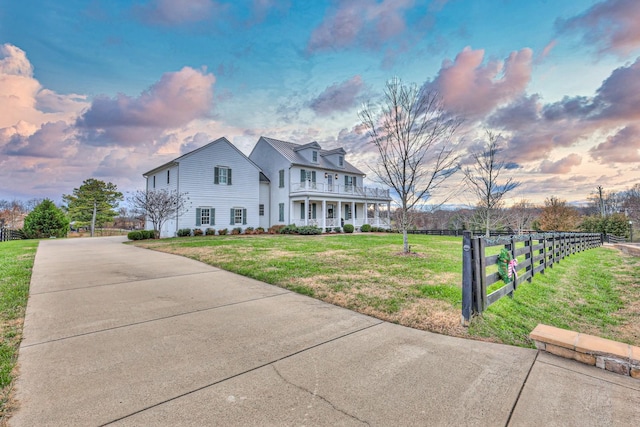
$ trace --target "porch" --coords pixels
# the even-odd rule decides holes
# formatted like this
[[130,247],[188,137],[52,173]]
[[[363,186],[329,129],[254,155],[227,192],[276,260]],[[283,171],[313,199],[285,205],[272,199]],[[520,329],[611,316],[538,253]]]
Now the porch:
[[357,229],[366,224],[376,227],[390,228],[390,201],[377,202],[354,200],[337,200],[308,197],[304,199],[292,199],[290,203],[290,217],[295,225],[311,225],[316,226],[324,230],[338,227],[342,228],[346,224],[351,224]]

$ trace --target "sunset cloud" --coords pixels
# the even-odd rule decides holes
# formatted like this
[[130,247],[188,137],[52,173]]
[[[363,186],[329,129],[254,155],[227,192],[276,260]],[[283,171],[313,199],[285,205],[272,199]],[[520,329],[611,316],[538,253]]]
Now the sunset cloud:
[[540,172],[547,174],[567,174],[571,172],[574,166],[579,166],[582,162],[582,156],[574,153],[566,157],[554,162],[553,161],[545,160],[540,164]]
[[576,32],[582,34],[583,40],[586,44],[598,46],[601,53],[612,52],[621,55],[627,55],[640,46],[640,27],[638,23],[640,19],[640,3],[636,0],[610,0],[597,3],[583,13],[568,19],[561,19],[556,22],[557,29],[561,32]]
[[354,0],[346,2],[341,2],[327,15],[323,21],[312,33],[307,46],[307,51],[312,53],[325,50],[346,48],[357,44],[370,47],[378,46],[390,39],[404,32],[406,28],[406,24],[404,15],[406,11],[414,6],[415,0],[384,0],[380,3],[375,0]]
[[190,121],[208,116],[212,107],[214,75],[187,67],[177,72],[165,73],[161,79],[138,97],[132,97],[121,93],[113,98],[101,96],[95,98],[89,109],[78,118],[76,125],[85,132],[86,140],[99,145],[121,143],[126,144],[139,143],[143,139],[150,140],[164,129],[186,125]]
[[599,160],[604,163],[631,163],[640,162],[640,128],[636,125],[629,125],[620,130],[614,135],[607,138],[605,142],[599,144],[591,149],[590,153],[593,158]]
[[181,25],[209,20],[220,6],[215,1],[209,0],[184,0],[180,1],[168,0],[152,0],[134,8],[134,14],[143,22],[151,25],[170,26]]
[[359,101],[359,97],[364,89],[364,85],[360,76],[353,76],[355,77],[341,83],[334,84],[328,87],[317,97],[310,102],[309,107],[319,115],[328,115],[334,112],[341,111],[346,111],[356,106]]
[[471,119],[477,119],[489,113],[498,107],[523,95],[527,86],[531,79],[532,63],[532,50],[527,48],[511,53],[505,61],[498,61],[494,60],[484,63],[484,49],[476,50],[466,47],[456,56],[455,61],[445,60],[435,79],[426,83],[425,88],[439,93],[443,98],[446,108]]

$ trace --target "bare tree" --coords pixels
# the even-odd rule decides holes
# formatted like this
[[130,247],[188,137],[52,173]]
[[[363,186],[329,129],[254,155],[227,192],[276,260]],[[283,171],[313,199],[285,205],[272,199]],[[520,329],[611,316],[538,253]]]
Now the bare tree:
[[523,230],[532,228],[531,225],[534,219],[536,218],[538,209],[526,199],[523,199],[518,202],[508,209],[508,225],[519,234],[522,234]]
[[187,204],[189,199],[186,193],[181,193],[175,190],[161,189],[156,190],[138,190],[129,198],[129,202],[133,210],[145,216],[153,225],[156,238],[160,238],[160,232],[165,222],[176,218],[188,209]]
[[446,113],[441,97],[437,93],[418,88],[416,84],[406,85],[396,78],[386,84],[382,101],[375,105],[367,104],[359,114],[371,140],[379,152],[380,161],[372,170],[380,181],[395,193],[400,210],[398,224],[403,236],[403,251],[408,254],[409,250],[407,231],[412,220],[411,210],[419,204],[427,201],[443,182],[456,171],[459,157],[453,137],[460,124],[461,120]]
[[485,236],[489,237],[490,230],[504,219],[498,214],[502,209],[504,196],[521,184],[510,177],[501,182],[500,175],[506,168],[506,161],[500,157],[501,150],[499,146],[500,136],[486,130],[487,139],[481,151],[471,153],[472,165],[463,169],[466,184],[476,197],[477,201],[477,218],[479,218],[480,226],[485,229]]

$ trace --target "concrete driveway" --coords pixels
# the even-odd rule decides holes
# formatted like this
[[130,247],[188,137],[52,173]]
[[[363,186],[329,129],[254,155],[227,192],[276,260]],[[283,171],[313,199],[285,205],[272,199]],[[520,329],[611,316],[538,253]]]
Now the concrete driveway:
[[14,426],[273,425],[483,425],[633,425],[640,414],[640,382],[532,350],[442,336],[391,324],[181,257],[123,245],[123,237],[49,240],[41,242],[36,256],[20,354],[17,396],[20,407],[9,423]]

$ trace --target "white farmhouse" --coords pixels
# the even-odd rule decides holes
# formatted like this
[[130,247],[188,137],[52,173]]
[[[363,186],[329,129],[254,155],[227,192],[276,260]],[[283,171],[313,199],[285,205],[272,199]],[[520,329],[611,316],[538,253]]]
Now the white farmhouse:
[[188,194],[190,208],[179,217],[166,223],[161,231],[161,237],[172,237],[182,228],[218,229],[241,227],[262,227],[266,230],[273,225],[315,225],[327,231],[351,223],[356,229],[365,224],[389,228],[390,197],[389,190],[363,187],[365,174],[346,161],[344,149],[323,150],[317,142],[301,145],[265,137],[261,137],[248,158],[225,138],[221,138],[144,174],[147,182],[147,191],[164,188]]
[[377,188],[367,188],[363,186],[364,173],[345,160],[345,149],[323,150],[317,142],[300,145],[261,136],[249,157],[259,166],[270,181],[270,224],[315,225],[323,229],[339,227],[345,224],[352,224],[357,228],[366,223],[376,226],[389,227],[390,191]]
[[[157,189],[176,190],[181,193],[187,193],[189,199],[188,208],[181,216],[165,223],[160,233],[160,237],[174,237],[179,229],[188,228],[212,229],[258,227],[268,225],[262,218],[268,215],[266,204],[262,199],[268,200],[269,182],[257,165],[250,160],[231,143],[223,137],[143,174],[146,179],[146,191]],[[149,223],[146,228],[152,228]]]

